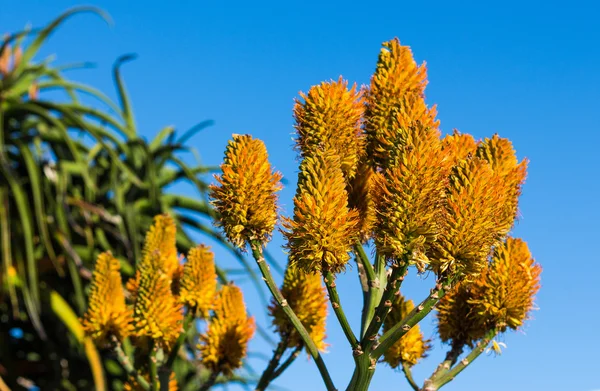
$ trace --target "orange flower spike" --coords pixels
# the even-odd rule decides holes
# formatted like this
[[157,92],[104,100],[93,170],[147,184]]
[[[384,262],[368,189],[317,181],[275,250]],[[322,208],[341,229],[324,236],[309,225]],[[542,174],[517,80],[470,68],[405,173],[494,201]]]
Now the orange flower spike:
[[[328,301],[325,288],[322,284],[320,274],[308,274],[292,265],[288,265],[284,276],[284,280],[281,291],[291,309],[292,308],[320,351],[325,351],[327,344],[325,343],[326,331],[327,305]],[[282,337],[287,336],[288,340],[288,347],[302,346],[303,342],[299,334],[290,322],[280,306],[273,299],[269,309],[276,330]]]
[[152,338],[165,349],[170,349],[182,331],[183,314],[181,305],[173,294],[172,289],[172,279],[160,269],[156,269],[152,266],[165,263],[159,259],[162,255],[157,251],[138,266],[140,278],[134,304],[134,323],[136,336]]
[[358,237],[357,225],[358,221],[358,211],[348,209],[348,196],[345,183],[338,157],[330,151],[323,151],[318,155],[307,157],[301,162],[297,191],[294,201],[294,215],[293,220],[289,219],[284,220],[284,225],[290,262],[308,273],[316,273],[325,269],[334,273],[338,273],[344,269],[350,258],[349,252]]
[[249,240],[258,240],[264,243],[269,241],[277,221],[277,197],[276,192],[282,189],[280,181],[283,176],[278,172],[274,172],[269,162],[266,148],[263,142],[248,135],[235,135],[226,148],[224,163],[221,165],[222,175],[215,175],[218,185],[210,185],[210,194],[213,204],[220,216],[215,224],[222,227],[229,241],[239,248],[243,248]]
[[442,148],[447,157],[447,159],[449,166],[454,166],[461,160],[471,156],[475,155],[478,145],[472,135],[468,134],[463,134],[456,130],[454,130],[453,134],[446,135],[442,140]]
[[373,186],[375,173],[372,167],[364,160],[359,163],[356,175],[350,182],[347,188],[348,194],[349,207],[358,211],[359,217],[358,230],[363,243],[367,242],[372,237],[372,228],[376,218],[374,206],[373,191]]
[[485,266],[493,245],[499,244],[505,234],[505,227],[500,222],[503,212],[498,206],[504,202],[505,196],[502,190],[504,183],[495,175],[491,165],[486,161],[477,157],[473,157],[462,160],[454,167],[450,176],[443,209],[443,216],[440,234],[434,246],[433,255],[434,270],[439,275],[447,271],[451,273],[457,271],[465,274],[470,279],[478,274]]
[[447,181],[448,170],[440,146],[440,141],[435,130],[417,124],[409,129],[406,145],[397,147],[396,151],[388,157],[391,165],[388,169],[375,175],[373,189],[374,208],[376,212],[377,219],[373,227],[375,242],[379,254],[385,256],[390,263],[408,261],[417,265],[420,271],[424,270],[425,265],[429,262],[426,253],[439,234],[442,212],[442,202]]
[[383,168],[388,168],[388,156],[397,146],[405,143],[407,128],[419,122],[425,127],[437,129],[440,123],[435,118],[437,113],[435,106],[429,110],[424,100],[424,90],[427,83],[427,77],[425,64],[417,65],[408,46],[402,46],[397,38],[384,43],[379,55],[376,70],[371,79],[370,85],[366,93],[365,126],[367,141],[367,153],[373,160],[374,165]]
[[[152,260],[159,261],[162,263],[154,266],[159,268],[171,278],[179,267],[179,260],[176,245],[176,238],[177,228],[174,219],[168,215],[158,215],[154,217],[154,223],[150,228],[146,235],[144,246],[142,252],[142,257],[145,262]],[[154,257],[153,253],[157,251],[161,253],[161,257]]]
[[231,375],[233,371],[241,367],[243,360],[247,354],[248,341],[253,337],[255,329],[255,322],[253,317],[248,318],[241,290],[233,285],[227,285],[222,287],[217,298],[213,317],[210,321],[207,331],[200,336],[200,343],[198,347],[200,351],[202,364],[212,371],[218,371],[227,376]]
[[[426,357],[427,351],[431,349],[429,341],[425,339],[418,325],[415,325],[400,339],[384,353],[384,361],[388,363],[392,368],[397,368],[403,363],[412,366],[416,365],[419,360]],[[391,311],[385,319],[383,327],[383,334],[400,322],[414,309],[414,304],[412,300],[405,300],[402,295],[397,295],[392,304]]]
[[533,308],[534,298],[540,287],[540,281],[541,267],[533,259],[526,243],[520,239],[507,238],[506,242],[496,248],[493,255],[491,264],[474,283],[472,288],[473,292],[469,304],[473,306],[478,318],[483,322],[504,332],[507,328],[516,329],[522,326]]
[[210,310],[214,307],[214,303],[217,287],[217,277],[214,260],[214,255],[208,246],[200,245],[190,250],[187,261],[183,268],[183,275],[180,281],[180,294],[179,298],[182,303],[186,304],[189,308],[194,309],[200,318],[208,318]]
[[294,108],[295,126],[298,135],[296,142],[302,157],[312,156],[324,149],[332,150],[340,157],[342,169],[346,178],[350,179],[354,177],[359,160],[364,152],[365,141],[361,127],[364,108],[361,92],[357,91],[356,84],[348,90],[348,82],[339,77],[338,81],[324,82],[309,89],[308,93],[299,94],[304,101],[296,100]]
[[472,306],[467,302],[472,299],[471,290],[471,285],[466,282],[457,284],[450,291],[445,294],[436,306],[437,311],[438,333],[442,341],[448,343],[458,346],[468,345],[473,346],[474,342],[483,337],[487,331],[485,325],[478,321]]
[[127,337],[131,332],[132,313],[126,306],[120,271],[120,265],[118,260],[114,258],[110,252],[105,252],[98,256],[92,276],[92,280],[90,292],[88,309],[81,321],[86,334],[90,336],[98,346],[106,346],[110,344],[110,337],[114,335],[120,339]]
[[481,143],[477,149],[477,155],[486,160],[491,164],[496,174],[504,184],[503,192],[505,196],[505,202],[499,207],[503,207],[504,212],[501,221],[504,226],[505,233],[508,233],[512,227],[518,211],[518,199],[521,193],[521,189],[526,177],[527,161],[518,162],[514,149],[510,140],[495,135],[491,138],[487,138]]

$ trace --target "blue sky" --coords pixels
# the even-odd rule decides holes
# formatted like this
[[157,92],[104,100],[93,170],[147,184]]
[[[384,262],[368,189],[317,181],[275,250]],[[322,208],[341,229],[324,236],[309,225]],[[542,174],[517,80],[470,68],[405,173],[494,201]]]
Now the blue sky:
[[[597,279],[600,208],[595,200],[600,190],[598,154],[600,127],[596,118],[600,101],[600,33],[596,18],[600,9],[591,1],[556,1],[452,2],[435,1],[423,2],[313,2],[133,2],[104,0],[92,3],[109,12],[116,23],[111,29],[95,16],[85,15],[73,19],[54,35],[44,53],[56,53],[58,64],[92,60],[98,68],[71,72],[71,78],[94,85],[114,97],[109,67],[119,55],[134,52],[140,57],[123,69],[131,93],[139,129],[149,138],[165,125],[173,125],[183,131],[201,120],[213,119],[216,124],[191,140],[206,163],[219,164],[225,146],[232,133],[250,133],[266,142],[273,163],[291,183],[280,198],[285,212],[291,213],[297,162],[292,146],[292,99],[315,83],[342,75],[354,83],[368,83],[382,42],[397,37],[412,48],[418,62],[427,61],[429,71],[428,104],[437,103],[443,132],[456,128],[480,138],[497,133],[512,140],[520,158],[530,158],[529,174],[520,205],[521,217],[514,234],[524,238],[543,267],[542,287],[537,300],[538,309],[522,331],[508,334],[501,339],[509,346],[501,357],[481,357],[444,390],[452,391],[499,390],[590,391],[600,388],[598,361],[600,312],[596,309]],[[15,31],[29,22],[38,27],[77,2],[62,0],[0,0],[0,31]],[[338,388],[344,389],[351,375],[352,357],[334,317],[329,317],[330,352],[324,356]],[[316,367],[303,357],[277,382],[291,390],[323,389]],[[343,302],[355,326],[359,318],[361,298],[354,268],[338,278]],[[402,375],[380,365],[372,385],[373,390],[409,390]],[[415,369],[415,376],[420,382],[442,358],[446,348],[436,341],[429,359]],[[433,283],[431,278],[423,280],[413,275],[404,292],[418,301]],[[264,325],[265,318],[250,286],[246,291],[250,307]],[[429,338],[435,336],[432,318],[426,318],[422,327]],[[283,264],[279,237],[269,247]],[[271,354],[258,337],[251,348]],[[218,248],[217,253],[224,264],[234,261]],[[267,365],[255,358],[256,369]]]

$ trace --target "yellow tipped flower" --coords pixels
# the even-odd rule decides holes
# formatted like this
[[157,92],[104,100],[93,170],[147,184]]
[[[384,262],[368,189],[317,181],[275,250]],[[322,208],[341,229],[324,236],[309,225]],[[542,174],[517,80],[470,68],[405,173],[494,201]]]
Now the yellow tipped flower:
[[217,277],[215,269],[214,255],[208,246],[200,245],[190,250],[186,263],[183,268],[183,275],[180,282],[180,294],[179,298],[182,303],[195,310],[200,317],[205,318],[209,316],[209,311],[213,309],[217,286]]
[[134,323],[136,336],[152,338],[164,348],[169,349],[183,330],[182,325],[183,318],[182,307],[172,292],[172,279],[160,269],[156,269],[152,266],[164,264],[161,253],[156,250],[150,257],[145,259],[138,267],[140,279],[134,304]]
[[[129,378],[123,385],[123,391],[146,391],[134,378]],[[178,391],[178,384],[176,379],[175,372],[171,372],[171,375],[169,381],[169,386],[168,391]],[[143,375],[146,380],[149,381],[149,375]],[[160,381],[159,384],[160,386]]]
[[266,148],[263,142],[248,135],[235,135],[226,148],[224,163],[221,166],[223,174],[214,176],[220,185],[210,185],[210,194],[213,199],[213,204],[220,215],[217,224],[222,227],[230,242],[242,249],[249,240],[269,241],[277,220],[277,199],[276,192],[281,190],[281,174],[273,171],[269,162]]
[[539,289],[541,268],[532,258],[526,243],[519,239],[508,238],[504,243],[496,247],[492,260],[478,278],[470,283],[462,283],[441,299],[437,306],[438,312],[438,328],[441,339],[446,342],[451,340],[455,344],[461,345],[466,344],[472,346],[474,342],[482,338],[487,331],[495,329],[503,333],[507,328],[518,329],[527,318],[533,307],[534,296]]
[[[326,289],[322,284],[320,274],[308,274],[292,265],[288,265],[281,290],[282,294],[290,307],[296,314],[308,332],[320,351],[325,351],[327,346],[325,342],[326,332],[327,302]],[[288,347],[302,346],[303,342],[300,336],[288,319],[280,306],[273,300],[269,308],[270,314],[273,318],[273,324],[282,338],[288,337]]]
[[504,225],[505,232],[508,233],[512,227],[517,214],[518,204],[518,198],[521,193],[521,188],[526,176],[527,160],[518,163],[512,143],[507,139],[495,135],[490,139],[486,138],[479,146],[477,150],[477,155],[490,163],[499,179],[504,185],[502,190],[504,197],[504,202],[500,206],[503,210],[503,214],[499,223]]
[[[174,219],[168,215],[157,215],[154,219],[154,223],[147,232],[142,253],[142,262],[147,262],[150,260],[160,261],[161,263],[155,266],[163,270],[171,279],[179,267],[178,253],[176,247],[176,237],[177,229]],[[160,252],[161,257],[153,257],[156,251]]]
[[435,240],[440,230],[441,202],[443,198],[448,173],[437,132],[420,124],[410,128],[405,146],[398,146],[390,160],[392,166],[386,170],[375,175],[373,190],[373,195],[377,219],[373,228],[378,253],[386,257],[387,261],[402,263],[406,261],[416,264],[421,272],[429,261],[425,254],[430,246]]
[[120,339],[128,336],[131,329],[132,315],[131,310],[126,307],[124,293],[120,271],[120,265],[118,260],[114,258],[110,252],[105,252],[98,256],[92,276],[92,280],[90,292],[88,309],[83,318],[82,325],[86,333],[100,346],[105,346],[109,344],[112,334]]
[[478,319],[491,327],[495,327],[504,332],[507,328],[516,329],[520,327],[527,318],[533,307],[534,297],[539,289],[541,268],[533,259],[526,243],[520,239],[507,238],[506,242],[496,248],[490,265],[472,285],[472,297],[468,303],[473,306]]
[[402,46],[397,38],[384,43],[380,52],[376,70],[371,79],[370,86],[366,94],[365,127],[367,138],[367,151],[376,166],[387,168],[389,164],[388,157],[398,146],[404,144],[406,137],[406,130],[417,122],[428,128],[438,129],[439,121],[435,120],[436,114],[435,106],[429,110],[424,100],[424,90],[427,83],[427,77],[425,64],[417,65],[408,46]]
[[222,287],[217,298],[214,314],[205,333],[200,336],[200,343],[198,347],[200,351],[202,364],[212,371],[222,372],[226,376],[231,375],[233,371],[242,366],[242,360],[246,357],[248,341],[254,336],[255,327],[254,317],[248,318],[241,290],[233,285],[227,285]]
[[367,242],[372,235],[372,227],[376,218],[375,214],[373,194],[372,194],[375,172],[368,162],[364,160],[359,163],[356,175],[350,182],[348,186],[348,193],[349,208],[357,210],[359,217],[358,229],[362,241]]
[[346,177],[350,179],[354,177],[360,157],[363,153],[365,143],[361,127],[364,107],[361,94],[354,85],[348,90],[348,83],[340,77],[338,81],[324,82],[319,85],[311,87],[307,94],[301,93],[304,102],[297,100],[294,107],[295,127],[298,133],[297,144],[303,157],[319,154],[322,149],[332,150],[340,157],[342,170]]
[[449,272],[460,271],[470,278],[477,275],[484,268],[493,246],[499,244],[506,232],[505,227],[501,222],[501,218],[504,212],[501,206],[505,200],[505,196],[502,191],[504,185],[499,177],[495,175],[491,165],[486,161],[477,157],[473,157],[462,160],[454,167],[450,176],[443,209],[444,213],[440,233],[434,245],[433,268],[438,275],[448,270]]
[[445,135],[442,141],[442,148],[447,157],[448,164],[452,166],[456,165],[460,161],[476,154],[478,145],[472,135],[468,134],[463,134],[454,129],[453,135]]
[[358,219],[358,211],[348,209],[348,198],[345,182],[338,157],[329,151],[324,151],[314,156],[306,157],[301,164],[300,169],[297,192],[294,200],[294,220],[285,219],[284,224],[290,263],[294,264],[309,274],[326,270],[337,273],[343,270],[350,257],[349,252],[358,237],[357,227]]
[[[431,347],[428,340],[425,340],[423,335],[418,325],[415,325],[399,340],[384,353],[384,361],[388,363],[392,368],[396,368],[403,363],[409,366],[413,366],[421,359],[426,357],[426,353]],[[414,309],[414,304],[412,300],[406,301],[402,295],[397,295],[392,304],[391,311],[385,319],[383,327],[383,334],[400,322]]]

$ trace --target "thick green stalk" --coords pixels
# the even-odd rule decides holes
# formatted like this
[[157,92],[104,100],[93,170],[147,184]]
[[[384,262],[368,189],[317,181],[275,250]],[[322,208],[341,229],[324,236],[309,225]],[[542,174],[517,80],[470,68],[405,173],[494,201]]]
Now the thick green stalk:
[[349,323],[343,310],[335,282],[335,277],[332,272],[327,271],[324,277],[324,280],[328,293],[331,304],[338,320],[346,337],[350,344],[353,351],[360,348],[360,344]]
[[[381,291],[381,283],[368,257],[363,248],[362,244],[358,243],[354,245],[354,250],[358,267],[359,267],[359,276],[361,276],[361,282],[363,286],[363,307],[362,312],[360,337],[363,338],[367,327],[374,314],[376,304],[379,302]],[[362,272],[364,276],[360,274]]]
[[303,346],[299,346],[294,349],[294,350],[290,355],[274,372],[271,380],[273,380],[280,376],[294,361],[299,355],[300,354],[302,349],[303,349]]
[[419,391],[419,387],[414,380],[414,379],[412,375],[412,371],[409,365],[404,362],[402,362],[402,369],[409,384],[414,391]]
[[158,350],[155,342],[151,342],[151,349],[148,362],[149,367],[150,387],[150,391],[159,391],[159,382],[157,370],[157,354]]
[[129,356],[124,352],[120,342],[119,342],[117,338],[113,336],[112,338],[114,345],[114,349],[117,355],[117,358],[122,367],[124,368],[128,376],[135,379],[138,384],[146,391],[150,390],[150,385],[135,369]]
[[287,347],[288,342],[288,338],[284,336],[281,340],[274,351],[271,359],[267,367],[263,372],[256,386],[255,391],[263,391],[267,388],[270,383],[274,378],[274,373],[278,366],[280,362],[281,358]]
[[253,255],[257,263],[269,290],[290,321],[301,337],[305,344],[308,352],[315,361],[321,375],[328,391],[335,391],[336,389],[325,364],[314,342],[305,328],[294,312],[290,307],[277,286],[269,270],[268,264],[262,254],[262,245],[258,240],[254,240],[250,243]]
[[411,328],[422,320],[425,316],[431,312],[434,307],[450,288],[454,278],[446,278],[441,281],[443,282],[438,282],[430,295],[417,306],[401,321],[385,333],[379,340],[379,344],[374,350],[372,354],[373,357],[378,358],[397,341],[408,332]]
[[484,337],[469,354],[456,365],[449,370],[438,374],[437,376],[433,376],[425,382],[425,386],[423,391],[436,391],[452,380],[469,365],[484,352],[486,348],[493,338],[497,335],[498,331],[494,329],[487,332]]

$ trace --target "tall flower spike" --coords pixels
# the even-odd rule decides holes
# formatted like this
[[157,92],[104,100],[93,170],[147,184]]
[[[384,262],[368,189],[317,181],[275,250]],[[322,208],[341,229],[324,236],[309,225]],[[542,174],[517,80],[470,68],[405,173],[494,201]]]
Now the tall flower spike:
[[165,263],[159,259],[163,257],[158,250],[148,258],[143,261],[138,267],[140,279],[134,305],[134,323],[136,336],[143,338],[146,337],[154,339],[159,345],[168,350],[173,344],[183,330],[182,325],[183,318],[182,307],[172,292],[172,279],[160,269],[156,269],[152,266]]
[[427,77],[425,64],[417,65],[408,46],[402,46],[397,38],[384,43],[380,52],[376,70],[371,79],[370,86],[366,94],[365,127],[367,138],[367,153],[373,160],[374,165],[383,168],[388,168],[388,156],[399,145],[404,143],[407,129],[418,121],[425,127],[437,129],[440,123],[435,118],[437,113],[435,106],[429,110],[424,100],[424,90],[427,83]]
[[284,225],[290,262],[308,273],[316,273],[325,269],[335,273],[342,271],[350,258],[349,252],[357,237],[358,211],[348,209],[348,198],[345,182],[338,158],[330,151],[324,151],[314,156],[306,157],[300,165],[300,170],[297,191],[294,201],[294,218],[284,220]]
[[526,243],[520,239],[507,238],[506,242],[496,248],[490,265],[474,283],[472,289],[472,297],[469,302],[473,307],[479,321],[490,327],[494,327],[503,332],[508,328],[517,330],[528,317],[533,307],[534,297],[539,289],[541,268],[533,259]]
[[214,315],[209,324],[207,331],[200,336],[200,343],[198,347],[201,354],[201,361],[204,366],[212,371],[218,371],[227,376],[231,375],[234,371],[242,366],[242,362],[246,355],[248,342],[254,334],[255,326],[254,317],[248,318],[241,290],[233,285],[225,285],[219,293],[215,307]]
[[190,250],[186,263],[183,268],[183,275],[181,279],[180,295],[179,298],[182,303],[195,310],[197,315],[203,318],[207,318],[211,309],[213,310],[217,286],[217,275],[215,270],[214,255],[208,246],[200,245]]
[[443,217],[440,233],[433,247],[433,268],[438,275],[447,271],[451,273],[457,271],[464,273],[470,279],[476,276],[484,267],[494,245],[499,244],[505,234],[505,227],[501,222],[501,218],[504,212],[501,207],[505,199],[502,189],[504,185],[499,177],[495,175],[491,165],[486,161],[477,157],[473,157],[462,160],[454,167],[450,176],[443,209]]
[[[325,342],[326,333],[327,301],[326,290],[322,284],[320,274],[308,274],[292,265],[288,265],[284,276],[284,280],[281,291],[289,306],[296,314],[319,350],[324,352],[327,346]],[[273,325],[282,338],[287,335],[288,341],[288,347],[302,346],[303,342],[300,336],[279,305],[273,299],[268,311],[273,319]]]
[[354,85],[348,90],[348,82],[339,77],[338,81],[324,82],[318,85],[311,87],[307,94],[299,93],[304,102],[297,100],[294,107],[295,126],[298,135],[296,142],[303,158],[317,154],[324,149],[331,149],[340,157],[342,170],[347,179],[354,178],[359,160],[364,152],[364,138],[361,126],[364,107],[361,94]]
[[418,123],[409,129],[405,145],[398,146],[394,154],[390,156],[391,167],[374,175],[373,195],[377,219],[374,226],[375,243],[379,254],[385,256],[388,261],[401,263],[407,261],[416,264],[421,272],[428,261],[426,254],[439,233],[440,226],[441,208],[448,171],[441,149],[437,132]]
[[518,198],[521,193],[521,188],[526,176],[527,160],[523,160],[520,164],[517,160],[515,152],[511,142],[507,139],[494,135],[491,139],[487,138],[481,143],[477,149],[477,155],[490,163],[499,179],[504,185],[502,190],[504,195],[504,201],[502,205],[498,205],[503,209],[503,214],[499,223],[504,225],[504,230],[507,234],[512,227],[517,214],[518,206]]
[[88,309],[83,318],[82,323],[85,333],[91,337],[98,346],[108,346],[112,334],[120,339],[128,336],[131,329],[132,313],[126,306],[120,271],[120,265],[118,260],[114,258],[110,252],[105,252],[98,256],[92,277]]
[[349,208],[357,210],[359,217],[358,230],[363,243],[367,242],[372,237],[372,227],[375,221],[375,214],[373,194],[374,171],[370,164],[364,158],[359,164],[356,175],[350,182],[348,186],[348,194]]
[[450,167],[454,166],[460,161],[469,157],[470,156],[475,155],[478,147],[476,142],[472,135],[468,134],[463,134],[456,130],[454,130],[453,134],[445,136],[442,141],[442,148],[447,157],[447,161]]
[[273,171],[269,162],[266,148],[263,142],[248,135],[235,135],[226,148],[224,163],[220,166],[223,174],[214,176],[220,185],[210,185],[210,194],[213,199],[213,204],[219,214],[219,218],[216,224],[222,227],[229,241],[240,248],[244,248],[245,244],[251,240],[269,241],[277,220],[277,199],[276,192],[281,190],[281,174]]
[[[419,326],[415,325],[400,339],[384,353],[384,361],[388,363],[392,368],[396,368],[403,363],[409,366],[413,366],[421,359],[426,357],[426,353],[431,347],[428,340],[425,340]],[[414,309],[414,304],[412,300],[405,300],[402,295],[397,295],[392,304],[391,311],[385,319],[383,327],[383,334],[400,322]]]

